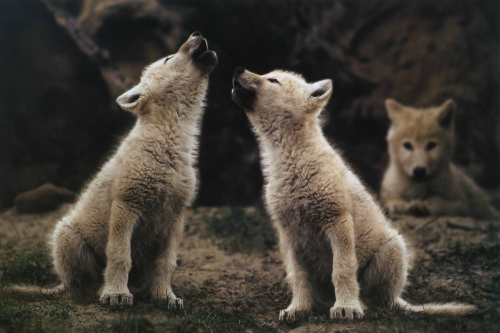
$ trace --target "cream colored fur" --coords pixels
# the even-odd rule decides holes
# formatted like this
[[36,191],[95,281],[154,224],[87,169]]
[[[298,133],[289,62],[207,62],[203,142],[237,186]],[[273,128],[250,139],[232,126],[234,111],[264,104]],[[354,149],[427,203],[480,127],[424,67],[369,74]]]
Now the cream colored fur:
[[233,100],[243,106],[261,143],[262,164],[266,178],[265,197],[268,211],[274,222],[279,234],[279,243],[293,297],[288,308],[280,312],[280,319],[295,318],[297,314],[307,314],[314,308],[329,304],[331,318],[352,318],[363,316],[363,306],[379,306],[398,304],[412,311],[420,311],[456,314],[472,312],[476,308],[470,305],[454,304],[411,306],[400,298],[407,280],[408,268],[408,253],[404,239],[391,226],[380,207],[339,154],[326,140],[318,123],[318,115],[329,99],[333,88],[331,80],[324,80],[309,85],[300,76],[289,72],[275,71],[262,76],[237,68],[234,79]]
[[[392,123],[387,136],[389,148],[390,162],[382,183],[381,196],[384,205],[390,214],[410,213],[416,215],[460,215],[486,219],[499,217],[498,212],[490,206],[487,194],[476,185],[474,181],[451,162],[454,142],[454,123],[455,103],[450,99],[440,106],[426,109],[420,109],[404,106],[392,99],[388,99],[385,104]],[[415,178],[415,171],[418,167],[426,175],[424,179]]]
[[194,199],[197,186],[195,166],[197,139],[210,70],[201,69],[195,65],[194,52],[208,45],[198,32],[188,39],[176,54],[159,60],[146,68],[138,85],[118,98],[117,102],[124,109],[134,113],[138,118],[134,127],[115,152],[83,192],[72,211],[57,224],[51,242],[54,267],[62,282],[61,286],[51,289],[18,286],[10,288],[23,292],[57,293],[61,290],[77,293],[98,292],[102,303],[117,305],[132,304],[134,296],[143,297],[170,306],[182,306],[182,300],[175,296],[171,284],[184,225],[184,212]]

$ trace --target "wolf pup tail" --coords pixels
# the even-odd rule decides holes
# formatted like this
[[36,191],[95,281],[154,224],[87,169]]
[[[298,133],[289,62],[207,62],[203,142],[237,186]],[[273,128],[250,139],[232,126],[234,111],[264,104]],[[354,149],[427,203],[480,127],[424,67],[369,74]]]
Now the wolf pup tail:
[[398,297],[395,302],[405,310],[413,312],[424,312],[430,314],[436,314],[459,315],[464,315],[472,313],[476,311],[477,307],[473,305],[464,304],[458,303],[445,303],[441,304],[433,303],[418,305],[412,305],[402,299]]
[[65,285],[61,283],[60,285],[50,288],[43,288],[38,286],[32,285],[12,285],[5,288],[9,291],[18,292],[23,294],[36,295],[62,295],[68,293],[69,289]]

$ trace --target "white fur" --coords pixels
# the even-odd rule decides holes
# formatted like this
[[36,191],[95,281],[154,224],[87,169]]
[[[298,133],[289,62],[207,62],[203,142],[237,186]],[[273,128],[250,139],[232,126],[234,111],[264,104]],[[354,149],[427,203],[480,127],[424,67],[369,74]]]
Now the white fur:
[[[293,295],[290,306],[280,312],[280,319],[295,318],[297,314],[308,314],[315,306],[319,308],[334,301],[329,313],[332,318],[352,318],[363,316],[363,306],[377,306],[401,303],[400,296],[406,283],[409,266],[405,240],[391,226],[380,207],[339,154],[326,140],[320,129],[317,116],[328,100],[332,91],[330,82],[325,85],[325,80],[309,85],[298,75],[289,72],[275,71],[262,76],[246,71],[242,73],[235,72],[235,83],[233,98],[237,103],[244,103],[242,88],[255,92],[255,98],[245,110],[260,141],[263,167],[266,178],[265,195],[267,208],[277,228],[287,276]],[[428,305],[423,306],[426,312],[463,314],[475,310],[474,306],[460,304]],[[408,310],[420,312],[420,307],[404,304]],[[271,83],[270,78],[279,81]]]
[[[134,297],[143,297],[172,306],[181,306],[183,302],[174,295],[171,285],[172,276],[176,267],[177,253],[183,231],[185,210],[193,201],[197,188],[195,164],[200,121],[210,71],[200,69],[193,58],[193,51],[206,41],[201,37],[192,35],[176,54],[153,63],[145,69],[140,83],[117,99],[121,107],[137,115],[138,119],[133,129],[83,192],[73,210],[57,224],[51,239],[53,261],[55,269],[62,281],[62,285],[52,290],[67,289],[74,293],[99,292],[103,303],[114,305],[132,304]],[[32,292],[38,287],[15,287],[17,291]],[[45,294],[51,291],[42,289]]]

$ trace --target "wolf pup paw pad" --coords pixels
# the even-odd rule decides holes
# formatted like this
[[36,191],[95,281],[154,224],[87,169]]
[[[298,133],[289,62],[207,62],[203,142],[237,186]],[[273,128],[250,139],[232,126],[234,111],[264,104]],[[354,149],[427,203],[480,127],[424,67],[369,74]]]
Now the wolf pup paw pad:
[[330,309],[330,318],[333,319],[347,319],[352,320],[355,318],[360,320],[363,316],[363,311],[361,307],[351,306],[335,306]]
[[100,298],[100,303],[106,305],[108,304],[112,306],[128,306],[133,305],[133,298],[132,294],[128,293],[104,293]]

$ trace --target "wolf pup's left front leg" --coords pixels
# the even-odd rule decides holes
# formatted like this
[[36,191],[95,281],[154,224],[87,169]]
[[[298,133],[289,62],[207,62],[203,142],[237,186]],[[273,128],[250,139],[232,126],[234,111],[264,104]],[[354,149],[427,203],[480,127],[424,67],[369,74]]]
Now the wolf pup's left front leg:
[[131,255],[131,238],[133,229],[138,217],[126,203],[116,200],[111,205],[109,228],[109,236],[106,251],[107,263],[104,275],[104,287],[101,293],[100,302],[104,304],[117,305],[133,305],[133,297],[127,286],[129,272],[132,264]]
[[335,296],[336,300],[334,305],[330,310],[330,315],[331,319],[337,318],[346,319],[363,318],[363,312],[359,298],[359,285],[357,279],[358,262],[356,257],[355,246],[354,226],[352,216],[349,214],[344,217],[330,224],[326,230],[326,234],[330,241],[333,253],[332,280],[335,290]]
[[155,304],[169,308],[184,309],[184,300],[176,297],[171,286],[172,276],[176,267],[178,249],[182,238],[184,223],[184,214],[180,214],[174,221],[172,230],[165,236],[166,242],[162,246],[154,263],[154,267],[150,292],[151,292],[152,300]]

